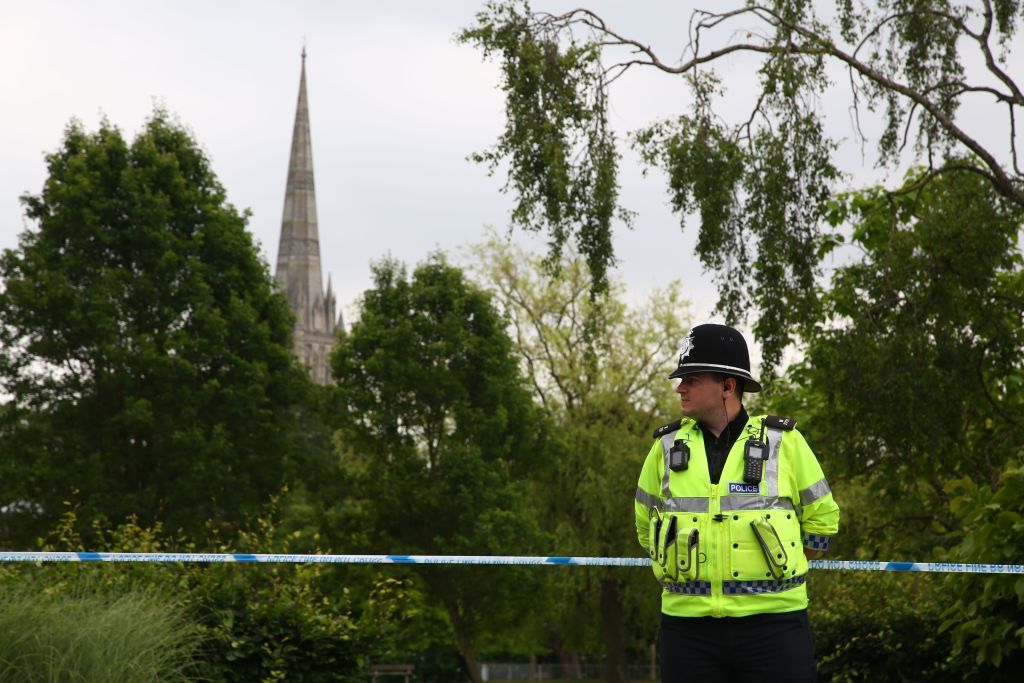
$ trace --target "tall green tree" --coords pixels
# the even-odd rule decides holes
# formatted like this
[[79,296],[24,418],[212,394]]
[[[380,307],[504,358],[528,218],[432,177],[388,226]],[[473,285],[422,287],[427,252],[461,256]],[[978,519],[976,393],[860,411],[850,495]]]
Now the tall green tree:
[[290,353],[291,317],[246,229],[247,215],[231,206],[203,151],[189,132],[158,109],[131,142],[108,121],[91,133],[75,122],[66,129],[60,148],[46,157],[48,177],[41,192],[21,198],[31,225],[20,237],[19,246],[0,256],[0,401],[0,442],[5,526],[25,539],[48,527],[66,501],[74,497],[84,518],[116,522],[133,513],[146,525],[156,521],[197,534],[209,523],[229,526],[256,509],[295,472],[288,429],[309,385]]
[[[842,555],[879,559],[891,556],[1004,564],[1024,553],[1020,531],[1020,428],[1024,421],[1024,260],[1019,241],[1024,221],[1024,209],[996,193],[986,179],[969,172],[951,172],[922,185],[923,170],[908,175],[906,191],[894,195],[878,188],[843,195],[831,205],[830,219],[851,226],[851,240],[863,257],[837,268],[823,302],[824,320],[803,330],[807,342],[805,359],[789,373],[800,389],[790,395],[802,404],[791,409],[809,423],[808,438],[827,447],[832,484],[844,503],[844,529],[834,550]],[[957,649],[974,654],[988,681],[1014,674],[1024,651],[1020,618],[1024,583],[1010,577],[951,577],[946,595],[954,604],[946,616]]]
[[[546,552],[546,542],[537,525],[535,480],[548,464],[551,452],[544,418],[531,401],[502,318],[486,293],[469,282],[459,270],[436,255],[414,269],[411,279],[401,264],[387,259],[373,266],[374,286],[363,294],[360,318],[332,353],[332,368],[337,381],[337,406],[346,506],[363,520],[365,552],[480,555]],[[494,642],[514,643],[517,634],[533,624],[526,617],[545,602],[536,568],[425,567],[421,575],[430,598],[447,612],[460,653],[473,680],[480,681],[478,649]]]
[[[578,8],[563,14],[533,12],[525,1],[490,2],[459,38],[499,61],[508,122],[495,147],[478,156],[494,169],[507,160],[508,188],[518,199],[512,221],[532,229],[547,229],[556,252],[571,237],[590,263],[598,286],[614,259],[610,234],[618,214],[617,153],[607,120],[610,84],[634,70],[655,70],[693,93],[686,113],[635,132],[632,142],[647,162],[665,170],[672,205],[681,216],[700,214],[697,255],[720,278],[720,308],[732,322],[755,310],[767,368],[777,365],[797,323],[820,316],[816,289],[821,253],[832,237],[823,220],[840,175],[833,154],[839,144],[827,134],[821,98],[839,72],[857,121],[867,111],[881,111],[884,125],[875,148],[882,163],[896,165],[906,149],[929,164],[920,185],[959,168],[976,174],[1004,199],[1024,207],[1024,181],[1017,134],[1024,96],[1014,52],[1024,7],[1018,0],[874,0],[870,2],[787,0],[736,3],[735,7],[695,12],[671,59],[654,51],[647,40],[623,35],[592,11]],[[724,102],[726,70],[735,71],[739,54],[748,57],[760,86],[751,92],[749,108],[734,114],[736,105]],[[969,103],[987,108],[973,128],[957,114]],[[853,141],[867,142],[857,123]]]
[[922,186],[919,171],[907,177],[909,192],[891,195],[880,187],[844,195],[832,204],[831,220],[851,226],[851,241],[863,257],[838,268],[823,299],[824,320],[802,328],[807,341],[805,361],[794,370],[794,376],[813,391],[807,405],[797,410],[804,415],[815,414],[816,441],[829,445],[833,476],[869,477],[875,482],[874,495],[895,514],[884,522],[875,520],[873,548],[930,551],[944,534],[956,528],[945,487],[950,479],[968,475],[991,488],[996,485],[1008,460],[1017,453],[1019,425],[1024,424],[1024,365],[1024,269],[1018,238],[1024,222],[1024,209],[1000,197],[983,178],[967,172],[951,173]]
[[[593,282],[585,262],[564,256],[555,277],[545,276],[542,260],[493,236],[471,252],[482,283],[492,291],[509,320],[518,352],[537,399],[554,422],[564,450],[543,493],[545,516],[556,536],[560,553],[596,556],[636,556],[643,553],[636,540],[632,506],[637,477],[650,444],[650,429],[679,415],[666,365],[670,364],[689,326],[689,310],[677,283],[654,293],[642,305],[627,305],[621,286],[611,281],[604,296],[591,297]],[[608,683],[629,681],[625,666],[630,654],[646,656],[647,646],[653,642],[660,605],[658,587],[648,572],[596,569],[557,576],[557,594],[570,597],[558,601],[551,641],[569,663],[573,652],[601,653]]]

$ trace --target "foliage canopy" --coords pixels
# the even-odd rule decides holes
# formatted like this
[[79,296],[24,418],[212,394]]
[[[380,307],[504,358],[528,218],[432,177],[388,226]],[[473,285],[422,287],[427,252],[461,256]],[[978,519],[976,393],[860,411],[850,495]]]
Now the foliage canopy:
[[[468,281],[460,270],[436,256],[415,268],[410,279],[402,265],[387,259],[373,266],[374,286],[363,295],[361,316],[332,354],[347,505],[359,514],[372,534],[362,537],[368,552],[424,554],[496,554],[535,553],[543,539],[534,510],[532,485],[550,452],[545,421],[530,399],[502,319],[487,294]],[[445,609],[468,671],[479,678],[475,651],[492,633],[512,634],[534,625],[522,619],[537,599],[543,578],[528,568],[488,570],[453,567],[421,571],[431,599]]]
[[206,524],[237,523],[243,514],[252,513],[288,479],[290,413],[308,387],[290,352],[291,316],[245,228],[246,216],[230,205],[203,152],[187,131],[158,110],[132,142],[106,121],[93,133],[72,122],[58,150],[46,157],[49,175],[41,192],[22,198],[33,227],[21,234],[19,247],[0,256],[0,393],[7,399],[0,409],[0,442],[3,453],[2,493],[10,525],[39,514],[53,521],[65,500],[76,498],[86,518],[124,519],[128,514],[201,533]]

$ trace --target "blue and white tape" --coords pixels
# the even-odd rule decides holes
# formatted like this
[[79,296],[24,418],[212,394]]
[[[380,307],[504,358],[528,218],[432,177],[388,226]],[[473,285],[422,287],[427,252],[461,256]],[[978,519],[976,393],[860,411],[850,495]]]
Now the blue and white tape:
[[[524,565],[646,567],[651,564],[648,558],[528,556],[396,555],[286,554],[200,553],[33,552],[0,552],[0,562],[98,562],[121,563],[192,563],[371,564],[466,565]],[[1011,574],[1024,574],[1024,564],[920,563],[916,562],[813,560],[809,564],[811,569],[832,570],[950,573]]]
[[309,554],[179,553],[57,552],[0,552],[0,562],[51,562],[172,563],[176,562],[209,563],[364,564],[470,565],[633,566],[649,566],[651,560],[644,558],[530,556],[469,556],[447,555],[365,555]]
[[811,569],[867,571],[948,573],[1007,574],[1024,574],[1024,564],[980,564],[958,563],[929,563],[886,561],[851,561],[829,560],[813,560],[809,562]]
[[227,553],[106,553],[0,552],[0,562],[252,562],[271,564],[537,564],[591,566],[647,566],[651,561],[644,557],[536,557],[509,555],[306,555]]

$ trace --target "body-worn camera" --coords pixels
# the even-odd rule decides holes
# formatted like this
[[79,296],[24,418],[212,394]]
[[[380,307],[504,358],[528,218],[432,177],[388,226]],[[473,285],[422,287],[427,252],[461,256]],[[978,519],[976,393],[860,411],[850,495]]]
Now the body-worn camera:
[[669,469],[676,472],[680,471],[687,470],[689,462],[690,452],[688,445],[682,440],[675,440],[673,445],[669,451]]

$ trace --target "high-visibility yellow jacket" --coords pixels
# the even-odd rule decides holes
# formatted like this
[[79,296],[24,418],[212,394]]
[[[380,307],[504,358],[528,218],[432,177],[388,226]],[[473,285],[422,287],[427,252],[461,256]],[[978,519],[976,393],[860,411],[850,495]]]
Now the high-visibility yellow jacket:
[[[641,472],[636,493],[635,514],[639,544],[652,553],[655,574],[663,588],[662,612],[673,616],[744,616],[760,613],[781,613],[807,607],[806,578],[808,566],[803,547],[827,551],[830,537],[838,532],[839,510],[818,461],[800,433],[792,428],[792,420],[775,418],[767,420],[764,434],[769,458],[762,463],[762,479],[756,486],[744,483],[744,443],[761,435],[764,415],[752,416],[729,452],[718,484],[711,483],[701,429],[691,418],[658,430]],[[686,443],[690,454],[687,470],[671,471],[668,453],[676,440]],[[665,544],[667,534],[676,542]]]

